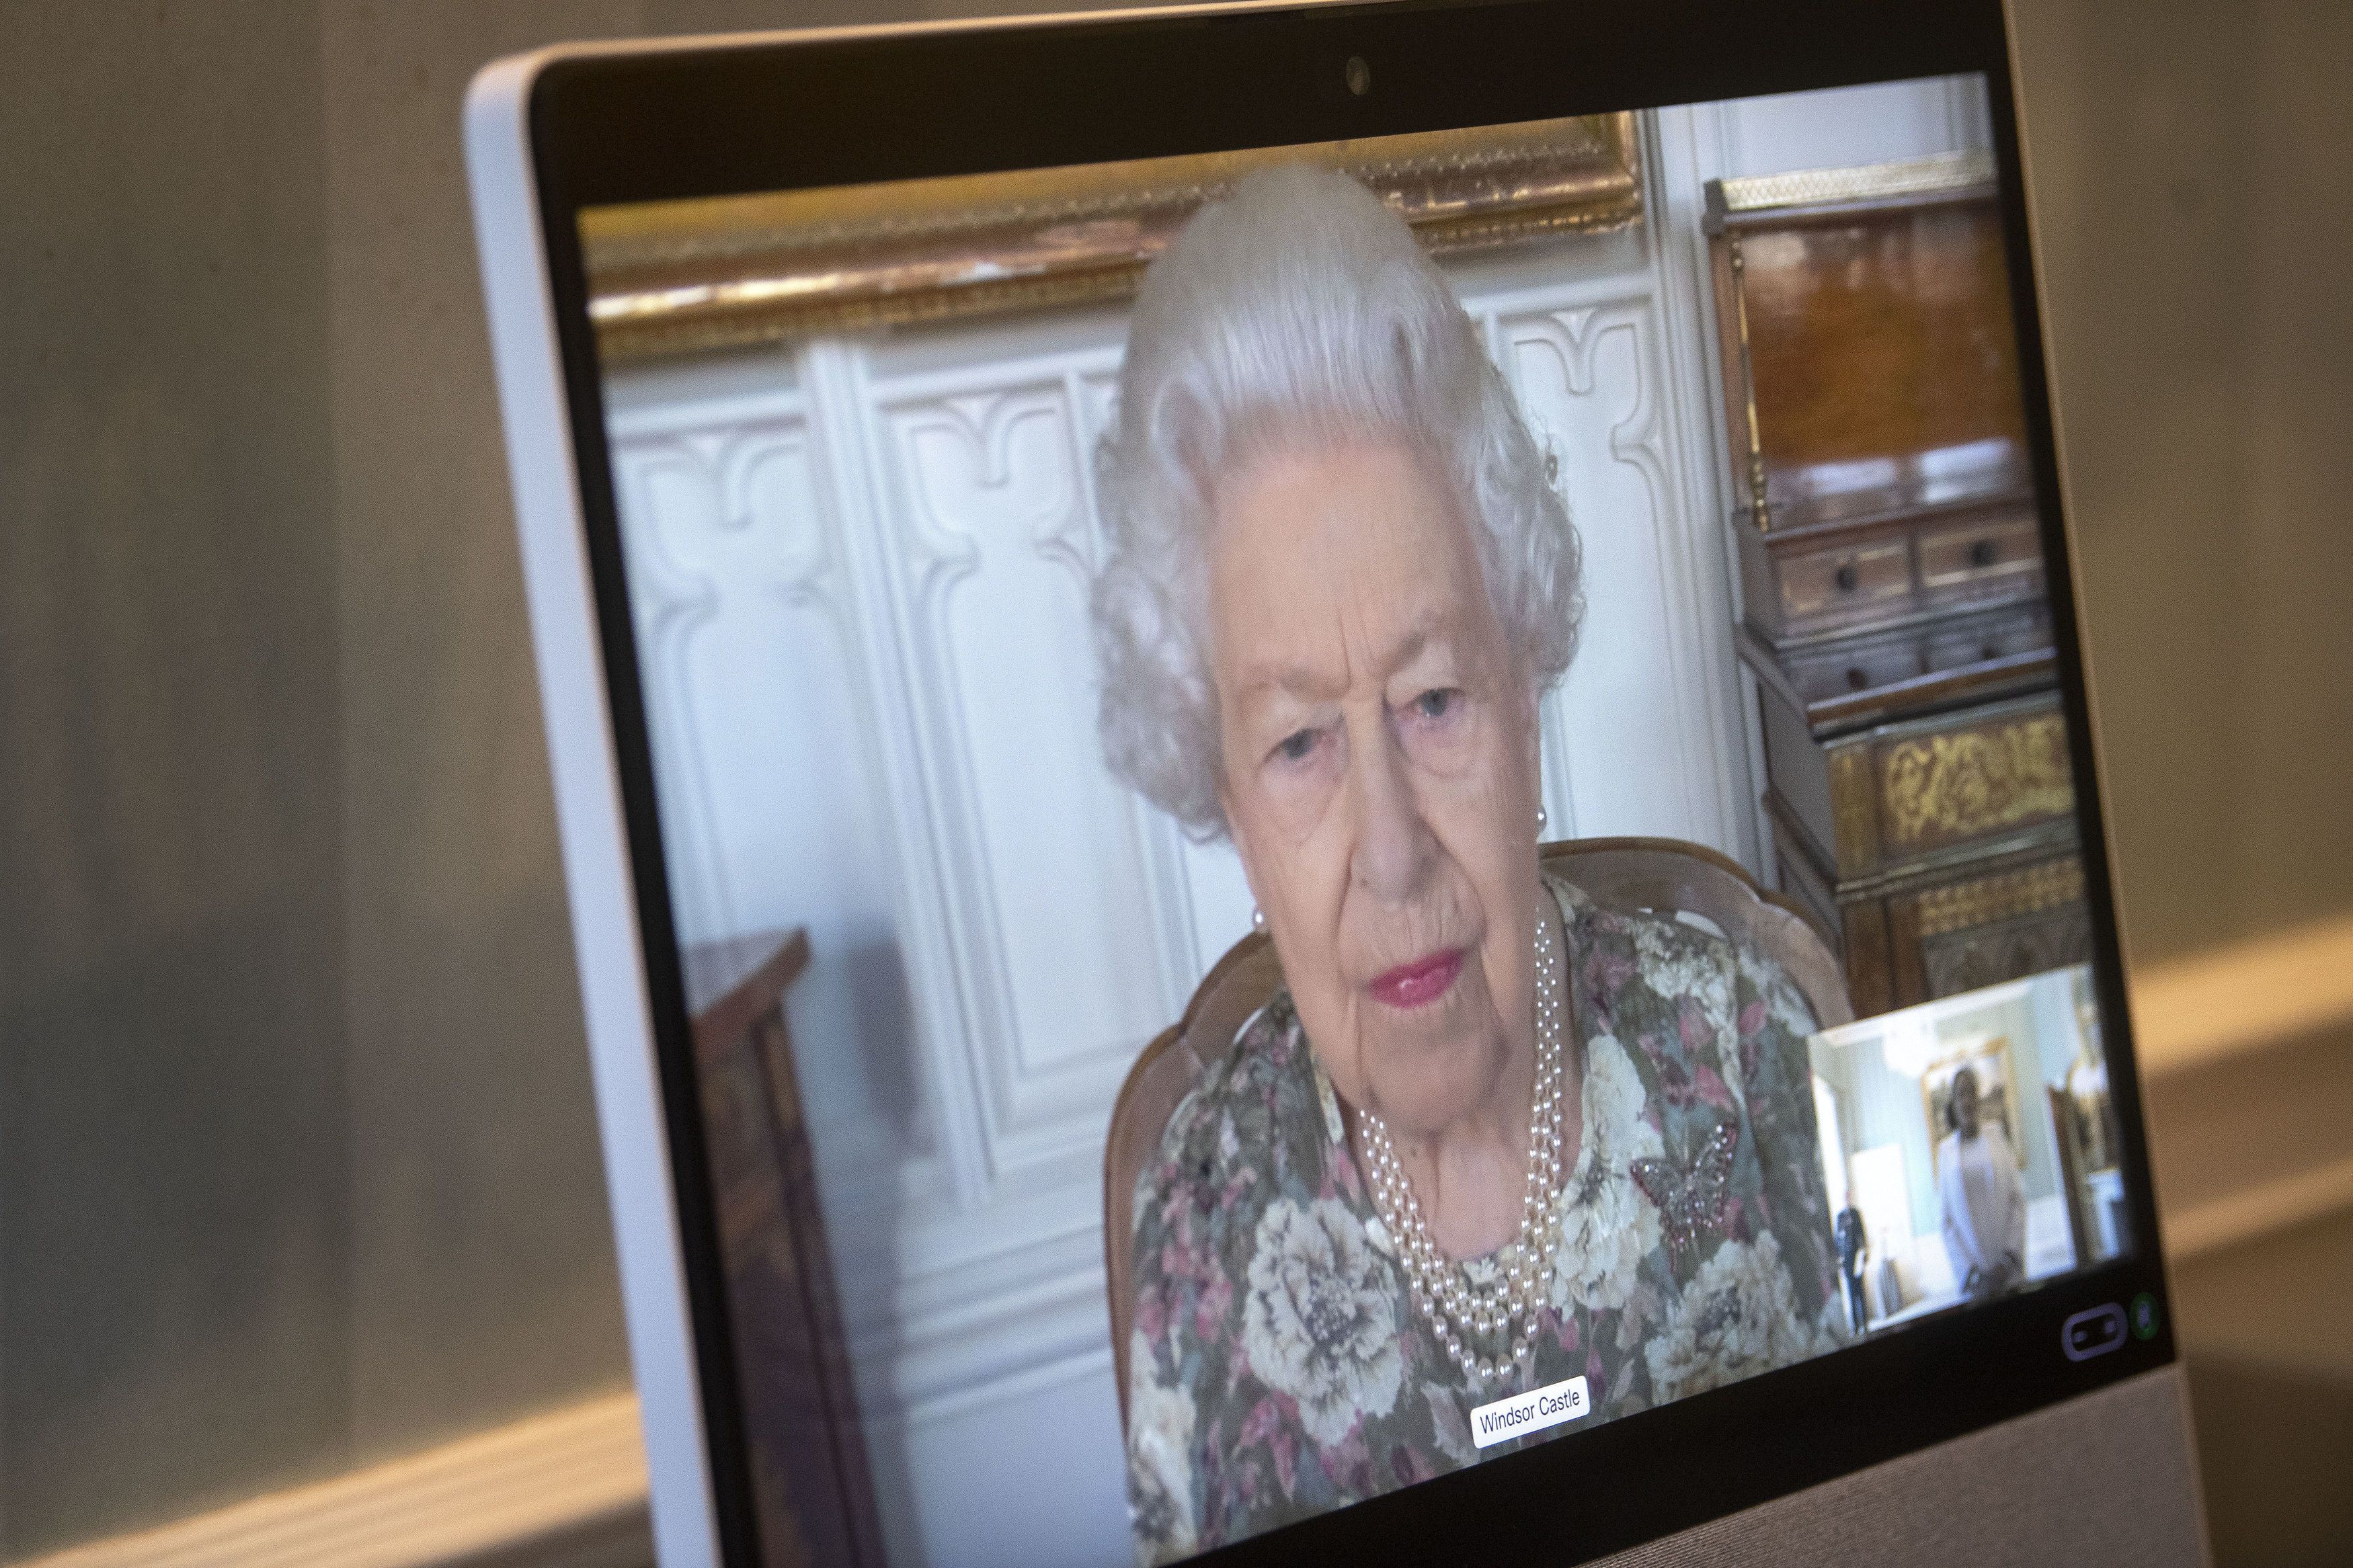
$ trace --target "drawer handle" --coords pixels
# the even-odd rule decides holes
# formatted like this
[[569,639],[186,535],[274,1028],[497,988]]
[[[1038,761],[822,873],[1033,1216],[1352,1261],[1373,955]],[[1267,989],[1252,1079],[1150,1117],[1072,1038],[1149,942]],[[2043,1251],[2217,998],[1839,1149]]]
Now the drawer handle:
[[1980,539],[1971,543],[1968,552],[1968,558],[1970,565],[1980,569],[1993,565],[1998,554],[1996,543],[1989,539]]
[[1845,673],[1845,678],[1850,689],[1859,691],[1867,688],[1870,682],[1867,671],[1858,667],[1850,667]]
[[1859,585],[1859,571],[1852,562],[1840,563],[1834,572],[1833,582],[1838,590],[1842,593],[1853,593]]

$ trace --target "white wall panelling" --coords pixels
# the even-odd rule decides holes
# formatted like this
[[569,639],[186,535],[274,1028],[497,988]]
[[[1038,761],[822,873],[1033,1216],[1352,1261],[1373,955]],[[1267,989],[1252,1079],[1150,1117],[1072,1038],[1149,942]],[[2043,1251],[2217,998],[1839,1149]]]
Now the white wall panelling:
[[1579,647],[1567,676],[1545,702],[1546,799],[1564,833],[1589,836],[1648,832],[1738,849],[1725,810],[1728,774],[1745,773],[1745,760],[1719,727],[1703,667],[1710,633],[1724,616],[1720,585],[1694,574],[1693,525],[1708,526],[1689,506],[1680,471],[1678,443],[1663,405],[1666,379],[1654,289],[1647,272],[1611,278],[1601,290],[1554,289],[1566,299],[1516,301],[1490,314],[1489,337],[1547,455],[1582,537],[1588,609]]
[[[675,900],[687,941],[804,924],[814,961],[790,1005],[893,1555],[905,1563],[1113,1562],[1125,1556],[1123,1477],[1100,1273],[1100,1152],[1112,1097],[1138,1048],[1178,1015],[1200,974],[1247,928],[1250,897],[1229,847],[1188,843],[1172,822],[1114,784],[1100,763],[1086,584],[1102,550],[1091,460],[1111,408],[1124,313],[1105,310],[842,340],[615,378],[613,443]],[[1458,289],[1548,452],[1586,545],[1588,617],[1577,661],[1543,708],[1546,803],[1558,832],[1694,838],[1757,865],[1757,767],[1736,665],[1705,279],[1696,232],[1699,180],[1768,148],[1849,161],[1949,144],[1959,99],[1941,83],[1868,90],[1841,107],[1835,96],[1645,118],[1651,221],[1635,234],[1573,238],[1454,269]]]

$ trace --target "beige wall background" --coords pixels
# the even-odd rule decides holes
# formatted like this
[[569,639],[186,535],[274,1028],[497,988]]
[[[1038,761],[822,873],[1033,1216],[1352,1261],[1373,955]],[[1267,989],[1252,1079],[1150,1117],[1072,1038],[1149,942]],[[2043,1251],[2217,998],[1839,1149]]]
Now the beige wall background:
[[2319,915],[2353,902],[2353,816],[2339,805],[2353,762],[2353,647],[2340,590],[2353,580],[2353,531],[2327,521],[2353,484],[2353,108],[2342,82],[2353,57],[2353,9],[2323,0],[2016,0],[2022,87],[2061,405],[2134,958],[2146,961]]
[[[0,1559],[16,1560],[396,1455],[624,1384],[628,1375],[462,171],[458,105],[472,68],[495,55],[555,38],[915,16],[927,8],[892,0],[536,0],[487,7],[440,0],[6,0],[0,64]],[[2031,158],[2131,942],[2147,961],[2353,909],[2353,821],[2340,805],[2353,752],[2353,534],[2337,515],[2353,485],[2353,12],[2334,0],[2018,0]],[[2353,1289],[2353,1230],[2331,1221],[2185,1268],[2180,1287],[2217,1523],[2235,1561],[2311,1561],[2348,1539],[2296,1512],[2295,1471],[2353,1452],[2353,1353],[2333,1324]]]

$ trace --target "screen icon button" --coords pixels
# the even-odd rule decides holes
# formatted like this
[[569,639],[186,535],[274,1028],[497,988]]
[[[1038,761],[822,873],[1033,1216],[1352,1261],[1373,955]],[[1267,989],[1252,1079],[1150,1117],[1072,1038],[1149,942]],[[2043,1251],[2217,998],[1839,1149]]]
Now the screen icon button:
[[2130,1305],[2129,1316],[2133,1333],[2137,1339],[2146,1342],[2155,1337],[2160,1324],[2160,1310],[2154,1294],[2143,1292],[2135,1297]]
[[2063,1350],[2071,1361],[2081,1362],[2115,1350],[2124,1343],[2127,1331],[2125,1310],[2112,1302],[2073,1314],[2063,1325]]

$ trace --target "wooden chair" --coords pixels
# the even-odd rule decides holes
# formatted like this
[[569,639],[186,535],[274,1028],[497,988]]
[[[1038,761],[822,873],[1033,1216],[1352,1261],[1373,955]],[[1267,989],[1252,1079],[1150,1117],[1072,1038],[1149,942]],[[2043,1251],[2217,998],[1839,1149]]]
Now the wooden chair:
[[[1778,961],[1806,997],[1821,1027],[1852,1020],[1841,964],[1819,931],[1795,903],[1760,888],[1737,863],[1703,846],[1662,838],[1622,837],[1557,842],[1540,847],[1541,864],[1607,909],[1671,910],[1696,915]],[[1181,1020],[1155,1038],[1136,1059],[1116,1097],[1104,1156],[1105,1263],[1115,1370],[1124,1426],[1128,1396],[1128,1341],[1133,1301],[1133,1203],[1135,1180],[1144,1163],[1155,1154],[1169,1118],[1201,1075],[1230,1047],[1241,1026],[1271,998],[1282,978],[1271,941],[1255,932],[1230,948],[1198,985]]]

